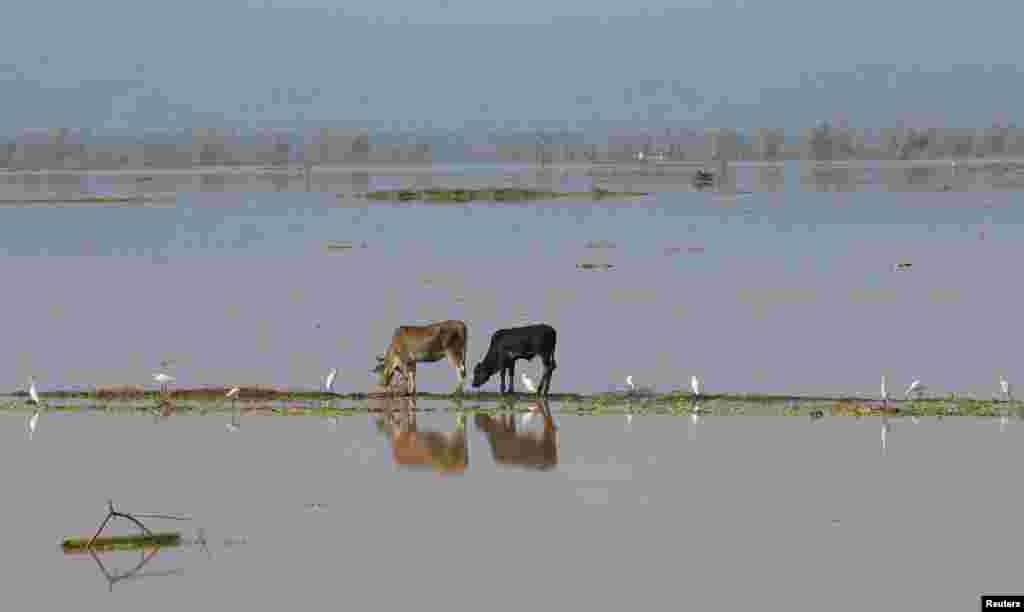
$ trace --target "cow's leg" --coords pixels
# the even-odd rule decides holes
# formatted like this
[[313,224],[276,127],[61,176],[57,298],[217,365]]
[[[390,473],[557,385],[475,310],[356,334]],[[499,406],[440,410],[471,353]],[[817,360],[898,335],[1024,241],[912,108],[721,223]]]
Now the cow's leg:
[[414,361],[406,363],[406,374],[408,381],[408,391],[411,396],[415,398],[416,392],[416,362]]
[[515,370],[515,365],[516,359],[513,358],[509,360],[510,383],[509,386],[509,393],[514,394],[515,378],[514,374]]
[[546,397],[549,393],[551,380],[553,373],[557,366],[557,365],[552,354],[542,356],[542,358],[544,369],[544,373],[542,377],[541,383],[538,389],[538,394],[542,394]]
[[448,350],[447,356],[450,363],[455,370],[457,377],[458,383],[454,393],[459,394],[463,393],[465,378],[465,368],[464,361],[460,363],[457,353]]
[[506,389],[506,363],[504,357],[499,357],[498,362],[499,373],[500,379],[500,393],[505,395]]

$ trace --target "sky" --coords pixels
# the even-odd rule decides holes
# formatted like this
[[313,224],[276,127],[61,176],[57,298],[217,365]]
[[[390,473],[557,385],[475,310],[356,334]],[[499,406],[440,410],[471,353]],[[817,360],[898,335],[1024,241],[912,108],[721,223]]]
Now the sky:
[[377,130],[509,131],[537,127],[595,130],[610,127],[809,127],[822,120],[845,120],[854,126],[879,127],[910,123],[937,126],[985,127],[996,121],[1020,121],[1015,107],[1024,89],[1013,63],[1020,51],[1015,25],[1024,14],[1024,5],[1006,0],[938,4],[921,0],[837,2],[821,0],[694,0],[627,3],[602,0],[520,0],[514,3],[460,0],[359,0],[336,3],[313,0],[223,0],[215,3],[106,0],[78,3],[41,0],[11,8],[0,38],[0,93],[4,106],[0,135],[9,136],[24,128],[81,127],[117,132],[214,126],[255,127],[365,126]]

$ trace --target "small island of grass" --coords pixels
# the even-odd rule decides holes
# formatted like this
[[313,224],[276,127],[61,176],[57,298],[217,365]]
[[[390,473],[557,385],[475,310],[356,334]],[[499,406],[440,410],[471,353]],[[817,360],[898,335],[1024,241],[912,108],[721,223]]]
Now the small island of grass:
[[366,199],[398,201],[457,202],[481,201],[514,202],[571,198],[587,198],[594,199],[636,197],[649,195],[643,192],[616,192],[598,188],[584,192],[561,192],[545,190],[518,188],[449,189],[443,188],[431,188],[429,189],[406,189],[373,191],[365,194]]

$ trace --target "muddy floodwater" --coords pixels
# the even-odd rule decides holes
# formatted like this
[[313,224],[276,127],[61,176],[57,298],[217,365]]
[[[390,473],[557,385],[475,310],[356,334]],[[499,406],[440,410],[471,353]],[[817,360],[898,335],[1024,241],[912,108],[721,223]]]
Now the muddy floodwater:
[[[1012,484],[1024,454],[1019,419],[947,418],[775,418],[759,416],[576,416],[552,404],[550,424],[540,412],[528,423],[510,412],[455,412],[443,403],[420,400],[414,417],[398,403],[377,405],[378,412],[328,418],[181,414],[169,418],[47,411],[29,441],[23,415],[0,414],[0,457],[5,469],[3,539],[10,568],[4,596],[39,609],[182,610],[198,602],[235,609],[277,608],[312,601],[360,602],[363,609],[390,610],[443,603],[447,609],[521,609],[530,602],[570,598],[583,609],[762,608],[821,610],[821,602],[843,598],[833,609],[976,609],[978,594],[1019,591],[1017,552],[1024,543],[1015,523],[1022,496]],[[63,554],[58,546],[63,537],[91,536],[105,515],[108,498],[123,512],[186,515],[190,521],[144,519],[154,529],[181,531],[183,546],[130,553]],[[114,520],[110,533],[133,534],[132,524]]]

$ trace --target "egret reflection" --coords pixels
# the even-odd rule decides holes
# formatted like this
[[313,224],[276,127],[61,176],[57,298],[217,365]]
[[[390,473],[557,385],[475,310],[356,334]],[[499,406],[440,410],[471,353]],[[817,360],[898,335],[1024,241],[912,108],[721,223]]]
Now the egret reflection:
[[688,421],[688,438],[691,442],[696,440],[697,426],[701,423],[700,410],[700,405],[694,402],[694,406],[690,413]]
[[891,425],[887,416],[883,414],[881,418],[881,449],[884,456],[887,450],[887,435],[890,430],[891,432]]

